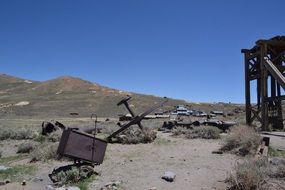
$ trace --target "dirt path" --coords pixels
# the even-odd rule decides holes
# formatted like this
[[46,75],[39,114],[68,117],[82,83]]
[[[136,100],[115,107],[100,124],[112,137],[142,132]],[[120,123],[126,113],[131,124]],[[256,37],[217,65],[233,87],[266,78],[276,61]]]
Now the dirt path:
[[[113,144],[109,144],[106,153],[105,159],[103,164],[96,167],[96,170],[101,173],[90,185],[90,189],[99,189],[107,183],[111,181],[122,181],[126,190],[147,190],[154,186],[159,190],[185,190],[226,189],[226,184],[223,182],[237,159],[235,155],[227,154],[218,155],[210,153],[219,148],[221,140],[205,140],[199,139],[191,140],[171,137],[167,134],[163,133],[158,133],[158,137],[154,143],[148,144],[129,145]],[[34,182],[28,181],[28,185],[24,187],[18,183],[14,183],[0,187],[0,189],[10,190],[9,189],[33,190],[46,189],[47,184],[51,183],[48,178],[48,174],[55,168],[68,163],[55,161],[50,161],[47,163],[36,163],[38,170],[36,176],[42,177],[43,181],[39,182]],[[163,180],[161,178],[165,171],[171,171],[176,173],[175,181],[171,183]]]
[[[236,158],[235,156],[228,154],[218,155],[210,153],[219,148],[219,140],[203,140],[199,139],[193,140],[189,140],[178,138],[168,137],[168,135],[160,133],[156,142],[152,144],[126,145],[112,145],[108,146],[106,157],[107,158],[102,165],[97,168],[103,173],[92,185],[95,187],[102,187],[104,184],[113,180],[121,180],[126,188],[126,189],[137,190],[142,190],[154,187],[158,189],[169,190],[178,189],[176,190],[225,189],[225,185],[223,181],[235,162]],[[165,171],[171,171],[177,174],[175,181],[172,184],[161,179],[161,177]]]

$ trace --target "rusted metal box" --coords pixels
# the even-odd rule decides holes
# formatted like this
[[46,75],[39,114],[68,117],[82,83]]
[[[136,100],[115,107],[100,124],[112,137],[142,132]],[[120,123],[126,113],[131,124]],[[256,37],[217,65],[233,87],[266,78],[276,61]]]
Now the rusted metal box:
[[96,138],[93,136],[86,133],[81,132],[77,130],[67,129],[68,130],[64,130],[59,144],[57,152],[59,155],[69,157],[75,159],[82,160],[97,164],[101,164],[103,161],[107,145],[107,142],[104,140]]

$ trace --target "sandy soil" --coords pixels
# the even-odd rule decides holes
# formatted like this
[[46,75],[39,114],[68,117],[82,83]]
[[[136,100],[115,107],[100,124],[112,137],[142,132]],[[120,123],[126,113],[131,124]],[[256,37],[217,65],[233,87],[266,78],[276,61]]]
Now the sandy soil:
[[[179,190],[226,189],[225,179],[238,158],[230,154],[219,155],[210,153],[219,148],[221,140],[205,140],[199,139],[191,140],[172,137],[164,133],[158,133],[158,138],[154,143],[148,144],[131,145],[109,144],[106,153],[105,159],[103,164],[95,168],[100,174],[90,185],[90,189],[99,189],[107,183],[114,180],[119,180],[123,182],[123,186],[128,190],[146,190],[155,187],[159,190],[171,190],[175,189]],[[38,169],[36,176],[43,178],[43,181],[33,182],[29,178],[27,186],[22,186],[18,183],[14,183],[0,187],[0,189],[9,189],[34,190],[45,189],[47,184],[51,183],[48,178],[48,174],[52,169],[65,164],[65,162],[53,161],[46,163],[35,163]],[[165,171],[171,171],[176,173],[175,181],[171,183],[163,180],[161,178]]]
[[[220,155],[212,154],[211,151],[219,149],[219,140],[202,140],[198,139],[194,140],[189,140],[178,138],[172,138],[165,134],[161,134],[157,142],[153,144],[127,145],[112,145],[108,147],[107,158],[105,162],[98,168],[102,170],[102,176],[93,185],[97,187],[110,181],[115,180],[120,180],[124,182],[126,189],[140,190],[147,189],[154,187],[158,189],[178,189],[183,190],[194,189],[225,189],[225,184],[223,181],[233,165],[236,159],[235,156],[227,154]],[[161,177],[165,171],[171,171],[177,174],[175,181],[172,184],[161,179]],[[159,143],[159,141],[163,142],[165,143]]]

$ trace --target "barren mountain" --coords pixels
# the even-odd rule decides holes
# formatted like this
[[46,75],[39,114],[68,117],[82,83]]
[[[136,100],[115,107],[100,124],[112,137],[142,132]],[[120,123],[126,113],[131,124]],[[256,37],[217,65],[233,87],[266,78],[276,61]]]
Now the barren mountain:
[[[94,83],[70,76],[65,76],[43,82],[26,80],[2,74],[0,76],[0,118],[31,117],[49,118],[60,117],[75,117],[70,114],[73,113],[77,113],[79,117],[89,117],[92,113],[96,113],[98,116],[109,117],[117,117],[118,114],[123,114],[127,113],[126,109],[122,106],[119,107],[115,104],[128,95],[133,96],[129,103],[136,113],[141,113],[156,103],[162,100],[162,98],[154,96],[127,92],[106,87]],[[190,106],[197,109],[202,109],[206,111],[212,109],[213,105],[188,103],[182,100],[170,99],[166,105],[158,111],[164,111],[173,109],[174,106],[182,104]],[[220,108],[229,107],[227,104],[216,105],[214,107],[218,109]]]

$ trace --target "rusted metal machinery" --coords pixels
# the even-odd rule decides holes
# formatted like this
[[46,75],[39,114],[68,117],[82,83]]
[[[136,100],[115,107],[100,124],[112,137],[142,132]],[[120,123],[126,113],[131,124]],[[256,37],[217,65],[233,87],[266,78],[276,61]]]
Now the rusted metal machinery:
[[[263,130],[269,130],[269,126],[279,129],[283,129],[282,102],[285,98],[284,92],[285,86],[285,80],[284,76],[285,72],[285,36],[277,36],[268,40],[258,40],[255,46],[251,49],[242,49],[242,53],[244,54],[245,74],[245,89],[246,111],[246,124],[251,125],[255,119],[260,122]],[[251,92],[252,82],[256,81],[257,92],[256,105],[254,105],[251,99],[252,95]],[[280,89],[283,88],[283,91]]]
[[[86,162],[91,163],[95,165],[101,164],[103,161],[107,145],[107,143],[112,142],[112,138],[114,137],[128,128],[133,125],[138,125],[142,131],[143,127],[141,121],[144,117],[163,105],[167,101],[166,97],[162,102],[155,105],[151,108],[143,113],[139,115],[135,115],[129,106],[128,101],[132,97],[127,97],[120,101],[117,105],[119,106],[124,104],[132,116],[132,120],[126,123],[127,124],[120,125],[120,128],[112,134],[105,139],[107,140],[100,139],[95,137],[96,132],[92,135],[77,129],[67,128],[69,129],[64,130],[61,138],[57,153],[61,156],[72,158],[76,161],[81,162]],[[96,124],[97,118],[95,121],[95,132],[96,130]]]
[[[49,176],[51,180],[55,183],[59,183],[57,176],[58,172],[65,172],[69,170],[73,167],[78,167],[79,171],[85,173],[85,177],[91,176],[94,172],[93,168],[96,165],[102,164],[104,159],[105,153],[107,147],[107,143],[111,142],[114,137],[128,128],[133,125],[138,125],[142,131],[143,127],[141,121],[144,117],[163,105],[167,101],[167,97],[160,103],[156,104],[151,108],[143,113],[139,115],[135,115],[128,104],[128,100],[132,97],[126,97],[117,104],[119,106],[124,104],[132,116],[131,121],[125,124],[121,125],[119,129],[109,136],[105,140],[96,138],[97,126],[97,116],[92,114],[91,119],[95,116],[94,128],[89,128],[82,131],[78,128],[62,128],[63,132],[61,138],[58,148],[57,153],[59,157],[66,157],[70,158],[74,160],[74,164],[60,167],[54,170]],[[51,133],[54,129],[52,127]],[[94,134],[87,134],[92,133]]]
[[119,102],[117,105],[119,106],[123,104],[125,105],[127,109],[130,113],[132,116],[132,120],[127,123],[123,125],[119,126],[121,127],[120,129],[116,131],[108,137],[107,136],[107,141],[110,142],[112,142],[112,138],[115,137],[115,136],[128,128],[133,125],[138,125],[141,130],[143,130],[143,127],[141,123],[141,120],[145,118],[145,116],[146,116],[165,104],[168,100],[165,96],[164,100],[162,102],[155,105],[151,108],[143,113],[139,115],[135,115],[134,113],[128,104],[128,101],[132,98],[129,96]]

